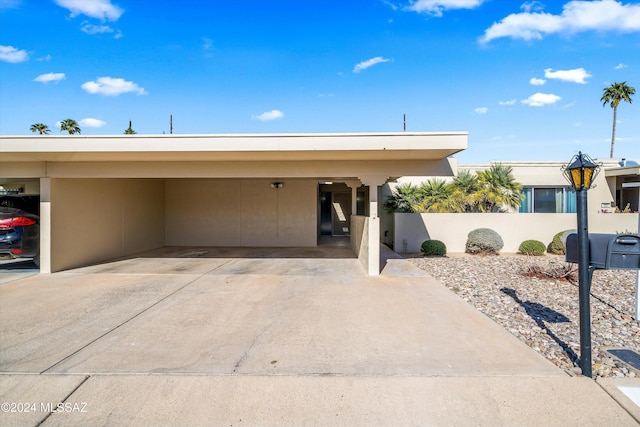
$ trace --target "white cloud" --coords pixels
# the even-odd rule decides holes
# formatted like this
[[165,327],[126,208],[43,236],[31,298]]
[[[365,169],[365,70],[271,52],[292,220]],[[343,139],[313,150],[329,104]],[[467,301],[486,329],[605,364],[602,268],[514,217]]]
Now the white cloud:
[[390,7],[394,11],[398,9],[398,6],[390,1],[388,0],[381,0],[383,4],[384,4]]
[[87,34],[91,35],[102,34],[115,34],[112,36],[116,39],[122,38],[122,33],[120,30],[116,30],[110,26],[106,25],[96,25],[92,24],[85,20],[82,24],[80,29]]
[[596,0],[592,1],[572,0],[564,4],[562,13],[558,15],[542,12],[539,8],[527,10],[521,13],[510,14],[499,22],[493,24],[480,39],[480,43],[486,43],[494,39],[505,37],[527,40],[538,40],[549,34],[572,34],[587,31],[601,31],[636,32],[640,31],[640,4],[623,4],[619,1],[613,0]]
[[537,1],[532,1],[524,3],[523,3],[520,8],[526,12],[538,12],[543,10],[545,6],[541,3]]
[[477,114],[486,114],[488,112],[488,108],[486,107],[479,107],[473,110]]
[[20,50],[12,46],[8,46],[0,45],[0,60],[11,63],[18,63],[26,61],[29,59],[28,54],[25,50]]
[[61,80],[65,79],[65,74],[63,73],[48,73],[46,74],[42,74],[38,76],[34,79],[34,81],[43,83],[56,82],[56,83],[60,81]]
[[91,118],[84,118],[78,122],[79,126],[84,127],[94,128],[98,128],[103,126],[106,125],[106,122],[99,119]]
[[86,21],[82,23],[81,30],[87,34],[93,35],[96,34],[113,33],[114,29],[107,25],[95,25],[91,24]]
[[561,100],[561,97],[554,94],[547,94],[538,92],[532,95],[526,99],[521,101],[524,104],[534,107],[541,107],[545,105],[553,104]]
[[586,79],[592,76],[583,68],[580,68],[568,70],[560,70],[554,71],[550,68],[548,68],[544,70],[545,72],[545,77],[549,79],[557,79],[563,81],[576,83],[583,84],[587,84]]
[[487,0],[410,0],[409,5],[405,7],[405,10],[421,13],[425,13],[432,16],[441,17],[444,10],[459,9],[472,9],[478,7]]
[[125,93],[133,92],[139,95],[143,95],[146,94],[145,90],[137,85],[137,84],[130,81],[126,81],[122,78],[100,77],[95,81],[90,81],[81,85],[82,89],[91,94],[98,94],[108,96],[116,96]]
[[546,82],[546,80],[545,79],[531,78],[529,82],[531,85],[540,86],[545,84]]
[[514,105],[516,103],[516,99],[512,99],[512,100],[503,101],[499,101],[499,105],[504,106]]
[[47,55],[43,57],[37,58],[37,61],[49,62],[51,59],[52,58],[51,55],[47,54],[49,55]]
[[71,11],[71,18],[80,15],[85,15],[94,18],[111,21],[117,21],[124,12],[122,9],[115,5],[111,4],[110,0],[54,0],[56,4]]
[[363,61],[359,63],[354,67],[353,71],[354,73],[358,73],[374,65],[381,63],[389,62],[392,60],[391,59],[378,56],[365,61]]
[[268,111],[256,116],[252,116],[252,118],[263,121],[270,121],[280,119],[284,117],[284,113],[279,110],[275,109],[274,110]]
[[623,63],[618,64],[615,68],[616,69],[621,69],[628,68],[628,65]]

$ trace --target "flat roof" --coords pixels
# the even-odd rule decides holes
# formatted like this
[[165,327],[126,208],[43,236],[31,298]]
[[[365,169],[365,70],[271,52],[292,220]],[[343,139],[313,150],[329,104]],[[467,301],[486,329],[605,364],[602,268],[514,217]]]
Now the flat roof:
[[468,132],[399,132],[395,133],[313,133],[271,134],[221,134],[201,135],[179,134],[141,135],[46,135],[0,136],[0,161],[54,161],[75,162],[98,161],[271,161],[304,160],[440,160],[455,154],[467,148]]
[[605,170],[605,176],[610,177],[616,176],[617,177],[634,177],[640,175],[640,166],[627,166],[625,167],[621,167],[609,169]]

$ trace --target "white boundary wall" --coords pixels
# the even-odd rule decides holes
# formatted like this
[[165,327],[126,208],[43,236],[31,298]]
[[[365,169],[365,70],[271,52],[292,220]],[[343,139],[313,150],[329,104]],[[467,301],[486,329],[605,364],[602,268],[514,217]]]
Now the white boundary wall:
[[[529,214],[511,213],[446,213],[442,214],[394,213],[394,250],[399,253],[403,253],[405,240],[408,254],[420,252],[420,246],[426,239],[439,240],[445,243],[448,252],[464,252],[468,233],[476,228],[490,228],[499,233],[505,243],[502,252],[517,252],[520,244],[525,240],[538,240],[548,245],[556,233],[569,229],[576,229],[577,223],[576,214],[563,214],[533,213]],[[589,216],[589,233],[618,233],[638,231],[638,213],[627,214],[593,214]]]

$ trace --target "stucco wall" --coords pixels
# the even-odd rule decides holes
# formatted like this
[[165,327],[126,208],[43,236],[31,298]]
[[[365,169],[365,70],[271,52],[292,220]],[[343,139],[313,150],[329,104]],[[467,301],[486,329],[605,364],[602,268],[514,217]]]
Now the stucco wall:
[[91,264],[163,246],[164,242],[164,180],[138,179],[51,179],[51,268],[53,272]]
[[283,187],[278,189],[271,188],[271,183],[276,180],[254,179],[167,179],[166,184],[166,245],[175,246],[315,246],[317,242],[317,184],[315,180],[295,179],[281,180]]
[[351,247],[361,263],[369,275],[378,275],[380,272],[380,260],[379,231],[380,223],[377,217],[357,216],[353,215],[351,218]]
[[[407,252],[412,253],[420,252],[420,246],[423,241],[430,239],[443,241],[447,247],[448,252],[464,252],[468,233],[476,228],[490,228],[499,233],[504,242],[503,252],[517,252],[519,246],[522,241],[532,239],[539,240],[546,244],[550,243],[556,233],[563,230],[576,228],[577,223],[576,214],[524,214],[512,213],[476,214],[470,213],[432,214],[394,213],[395,231],[394,248],[396,252],[402,253],[404,239],[407,243]],[[612,233],[629,231],[634,232],[638,230],[638,214],[589,214],[589,231],[595,233]]]
[[352,215],[350,219],[350,237],[351,247],[356,256],[359,257],[361,252],[363,236],[365,232],[365,229],[368,225],[367,221],[368,217],[364,216]]

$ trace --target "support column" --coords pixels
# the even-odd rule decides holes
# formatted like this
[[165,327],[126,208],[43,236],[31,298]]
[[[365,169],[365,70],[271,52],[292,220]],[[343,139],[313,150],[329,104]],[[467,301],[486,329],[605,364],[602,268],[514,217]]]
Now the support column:
[[369,275],[376,276],[380,274],[380,260],[381,256],[380,245],[380,219],[378,215],[378,187],[386,183],[387,177],[381,176],[366,176],[360,178],[363,184],[369,187],[369,213],[366,227],[366,242],[362,242],[367,245],[368,250],[361,253],[362,256],[366,252],[366,260],[361,257],[361,261],[364,265]]
[[348,180],[344,182],[351,190],[352,197],[351,204],[351,214],[353,215],[357,215],[357,190],[361,185],[360,181],[358,180]]
[[40,178],[40,246],[39,251],[40,263],[40,273],[51,274],[51,190],[51,178]]

